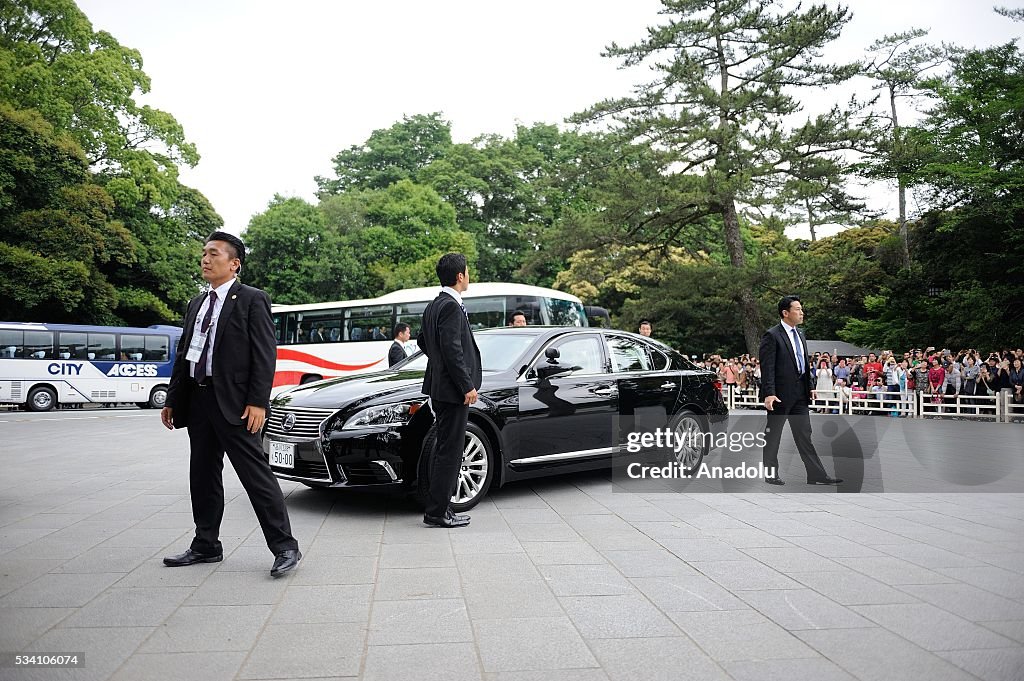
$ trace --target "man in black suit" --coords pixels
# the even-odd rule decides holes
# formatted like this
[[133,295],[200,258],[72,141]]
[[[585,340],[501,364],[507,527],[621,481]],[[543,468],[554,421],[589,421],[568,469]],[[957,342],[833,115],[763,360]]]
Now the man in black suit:
[[259,434],[265,422],[276,363],[276,344],[269,297],[264,291],[241,284],[235,278],[245,258],[244,243],[234,235],[216,231],[206,240],[202,260],[202,275],[212,290],[193,298],[188,305],[161,420],[168,429],[188,427],[190,442],[190,490],[196,533],[187,552],[164,558],[164,564],[172,567],[221,561],[224,553],[218,536],[224,509],[223,457],[226,453],[253,505],[270,550],[276,557],[270,574],[276,578],[294,569],[302,557],[292,533],[282,493],[262,450]]
[[404,343],[410,340],[411,330],[408,324],[399,322],[394,326],[393,335],[394,342],[390,348],[388,357],[389,367],[394,365],[406,359],[407,355],[405,349]]
[[785,485],[778,472],[778,451],[783,425],[788,420],[797,447],[806,469],[808,484],[839,484],[842,480],[829,477],[818,456],[811,440],[811,425],[809,415],[809,402],[817,396],[811,388],[811,376],[805,340],[796,328],[803,322],[804,314],[799,298],[795,296],[786,296],[779,301],[778,309],[781,319],[780,323],[770,328],[762,337],[759,350],[759,358],[762,372],[760,397],[768,413],[763,460],[765,468],[773,472],[773,476],[765,479],[770,484]]
[[430,404],[435,417],[436,437],[434,450],[430,453],[427,501],[423,523],[428,525],[451,528],[469,525],[470,516],[453,514],[449,503],[456,489],[463,455],[469,406],[476,402],[482,379],[480,356],[461,297],[470,284],[466,256],[451,252],[441,257],[435,269],[443,289],[424,311],[421,331],[417,339],[418,346],[428,357],[422,390],[430,396]]

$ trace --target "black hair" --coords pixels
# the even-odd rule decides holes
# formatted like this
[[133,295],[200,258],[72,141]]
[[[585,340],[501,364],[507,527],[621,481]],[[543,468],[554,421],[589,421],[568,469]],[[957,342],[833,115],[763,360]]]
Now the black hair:
[[796,296],[790,295],[791,296],[786,296],[780,299],[777,307],[779,316],[782,317],[783,312],[790,309],[792,302],[800,302],[800,298]]
[[395,339],[399,334],[404,332],[410,329],[409,325],[405,323],[400,322],[396,323],[393,329],[392,338]]
[[644,325],[653,326],[650,320],[646,319],[641,319],[638,324],[638,327]]
[[526,313],[522,310],[516,309],[512,314],[510,318],[513,321],[515,317],[519,316],[523,316],[524,320],[528,320]]
[[453,286],[457,281],[458,275],[466,272],[468,265],[466,255],[459,253],[449,253],[442,256],[439,260],[436,267],[436,272],[441,285],[444,286]]
[[233,257],[239,259],[240,265],[244,265],[245,257],[245,248],[244,244],[240,238],[227,232],[219,231],[215,231],[208,236],[204,244],[215,240],[227,243],[231,248],[233,252]]

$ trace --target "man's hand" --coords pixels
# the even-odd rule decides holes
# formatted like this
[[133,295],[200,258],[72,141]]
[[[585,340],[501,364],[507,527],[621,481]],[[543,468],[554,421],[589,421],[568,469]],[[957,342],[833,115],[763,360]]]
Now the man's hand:
[[465,398],[464,405],[470,405],[474,404],[477,400],[478,396],[476,388],[471,390],[471,391],[465,394]]
[[173,411],[172,407],[163,407],[160,413],[161,421],[166,428],[172,430],[174,428],[172,419]]
[[812,390],[811,393],[811,397],[812,401],[816,401],[818,399],[817,396],[817,390]]
[[774,403],[781,403],[781,399],[774,395],[769,395],[764,401],[764,405],[766,410],[770,412],[774,410]]
[[247,405],[241,417],[242,420],[247,420],[246,426],[248,431],[252,433],[258,433],[265,423],[266,417],[266,409],[252,405]]

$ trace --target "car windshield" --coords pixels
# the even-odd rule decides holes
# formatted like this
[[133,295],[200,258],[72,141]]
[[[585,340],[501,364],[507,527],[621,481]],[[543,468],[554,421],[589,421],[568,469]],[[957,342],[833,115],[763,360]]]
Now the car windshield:
[[[525,333],[484,333],[474,335],[481,354],[482,370],[486,372],[498,372],[510,369],[521,355],[536,339],[535,334]],[[406,362],[396,367],[402,370],[425,370],[428,358],[422,353],[413,354]]]

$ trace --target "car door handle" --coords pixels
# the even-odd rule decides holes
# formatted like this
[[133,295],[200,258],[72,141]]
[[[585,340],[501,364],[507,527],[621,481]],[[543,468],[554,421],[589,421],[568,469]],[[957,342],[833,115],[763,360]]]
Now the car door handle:
[[672,389],[677,387],[677,384],[676,384],[672,382],[666,382],[659,386],[663,389]]
[[613,396],[618,394],[618,389],[614,386],[610,386],[606,387],[595,388],[592,393],[603,396]]

